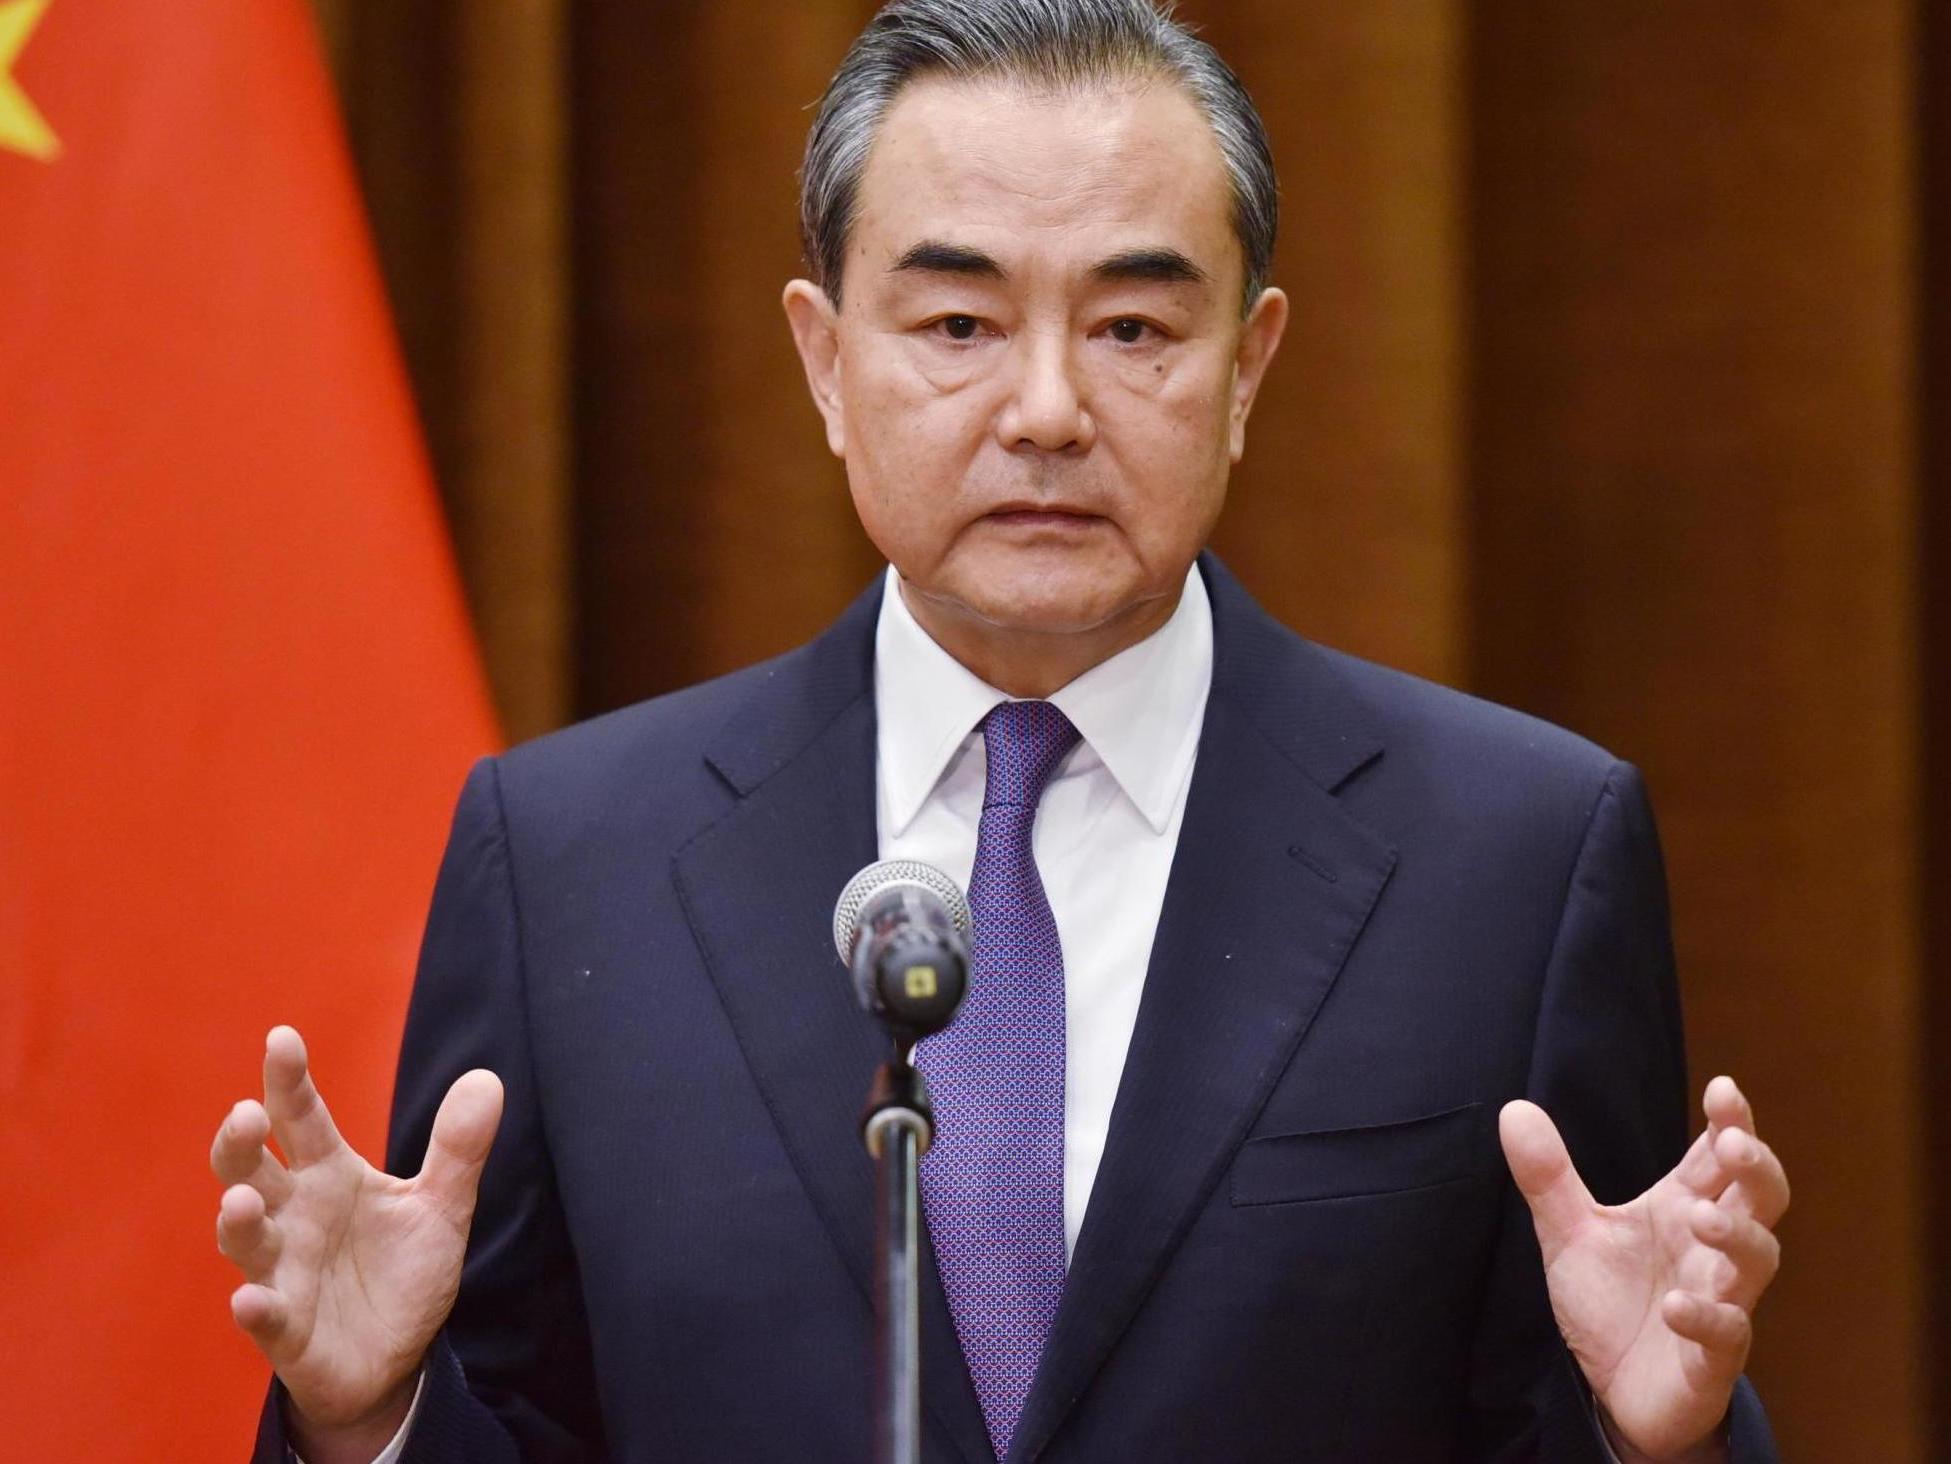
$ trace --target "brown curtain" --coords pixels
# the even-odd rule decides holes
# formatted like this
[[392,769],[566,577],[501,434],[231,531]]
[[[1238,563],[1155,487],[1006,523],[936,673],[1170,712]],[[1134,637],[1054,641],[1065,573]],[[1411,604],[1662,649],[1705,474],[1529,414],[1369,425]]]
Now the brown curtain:
[[[1785,1273],[1765,1306],[1753,1367],[1792,1459],[1922,1461],[1941,1452],[1951,1360],[1931,1349],[1951,1267],[1950,1084],[1933,1061],[1951,1030],[1951,779],[1935,759],[1951,704],[1951,435],[1937,406],[1951,387],[1951,25],[1929,0],[1479,0],[1189,0],[1182,8],[1239,68],[1267,114],[1286,191],[1278,280],[1295,298],[1296,318],[1258,414],[1218,546],[1272,610],[1309,635],[1551,716],[1644,766],[1665,828],[1697,1082],[1722,1069],[1742,1076],[1797,1180]],[[801,384],[776,299],[797,264],[792,190],[809,105],[872,5],[863,0],[610,6],[550,0],[318,0],[464,569],[507,729],[519,737],[785,649],[822,625],[875,570]]]

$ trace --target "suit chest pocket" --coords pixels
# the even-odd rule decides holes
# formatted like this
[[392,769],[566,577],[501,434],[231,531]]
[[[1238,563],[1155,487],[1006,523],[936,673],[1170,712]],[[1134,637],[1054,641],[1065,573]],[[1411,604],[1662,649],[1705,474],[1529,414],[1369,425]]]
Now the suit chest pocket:
[[1244,1143],[1231,1170],[1231,1200],[1235,1206],[1286,1204],[1408,1192],[1487,1175],[1490,1137],[1486,1105],[1473,1103],[1432,1114],[1367,1126],[1251,1138]]

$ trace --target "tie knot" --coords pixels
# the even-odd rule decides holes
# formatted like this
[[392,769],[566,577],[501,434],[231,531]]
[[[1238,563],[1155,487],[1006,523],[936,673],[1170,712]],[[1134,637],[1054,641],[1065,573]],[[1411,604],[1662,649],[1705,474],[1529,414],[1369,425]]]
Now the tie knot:
[[1061,710],[1047,701],[1011,701],[996,705],[984,719],[983,728],[987,766],[984,806],[1013,805],[1036,807],[1045,786],[1061,761],[1081,736]]

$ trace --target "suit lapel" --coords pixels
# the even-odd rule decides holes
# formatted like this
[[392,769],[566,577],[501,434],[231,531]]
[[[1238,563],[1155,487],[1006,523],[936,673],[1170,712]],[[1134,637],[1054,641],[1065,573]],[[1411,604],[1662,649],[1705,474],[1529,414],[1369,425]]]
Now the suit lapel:
[[1394,852],[1341,809],[1331,790],[1380,751],[1319,654],[1269,621],[1210,557],[1202,562],[1214,598],[1216,663],[1199,752],[1139,1012],[1101,1163],[1059,1310],[1009,1456],[1012,1464],[1037,1458],[1100,1367],[1220,1177],[1331,988],[1393,868]]
[[[781,662],[749,705],[716,737],[707,757],[740,798],[727,814],[677,852],[673,871],[684,909],[748,1065],[797,1172],[862,1295],[872,1298],[873,1174],[856,1125],[873,1070],[892,1050],[877,1024],[858,1007],[831,945],[832,905],[848,878],[877,856],[872,643],[880,596],[878,583],[826,635]],[[924,1256],[921,1318],[926,1407],[933,1421],[969,1461],[990,1457],[987,1436],[933,1263]]]

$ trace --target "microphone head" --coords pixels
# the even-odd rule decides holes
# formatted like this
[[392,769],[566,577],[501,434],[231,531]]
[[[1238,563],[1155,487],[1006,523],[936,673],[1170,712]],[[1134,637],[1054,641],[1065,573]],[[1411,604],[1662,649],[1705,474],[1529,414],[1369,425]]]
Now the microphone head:
[[833,933],[836,950],[843,964],[851,966],[862,926],[861,915],[869,900],[887,890],[905,886],[940,900],[953,927],[966,945],[972,935],[972,923],[967,899],[954,880],[933,866],[919,861],[895,859],[876,862],[860,870],[845,886],[836,904],[833,919]]
[[966,899],[956,884],[939,870],[918,861],[896,860],[872,864],[850,880],[837,902],[834,919],[835,944],[843,963],[849,968],[858,1002],[885,1025],[900,1047],[907,1048],[951,1023],[966,993],[971,919]]

